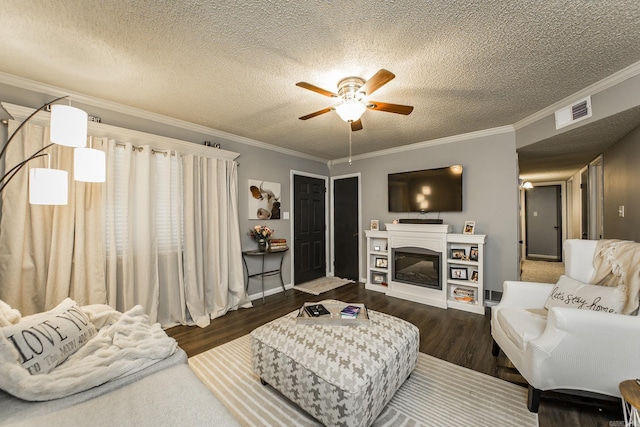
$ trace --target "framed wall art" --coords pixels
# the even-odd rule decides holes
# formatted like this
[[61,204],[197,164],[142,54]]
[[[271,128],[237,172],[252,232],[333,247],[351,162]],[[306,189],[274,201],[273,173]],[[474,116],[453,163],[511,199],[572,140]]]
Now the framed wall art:
[[271,220],[280,219],[280,208],[281,184],[272,182],[248,179],[248,219]]

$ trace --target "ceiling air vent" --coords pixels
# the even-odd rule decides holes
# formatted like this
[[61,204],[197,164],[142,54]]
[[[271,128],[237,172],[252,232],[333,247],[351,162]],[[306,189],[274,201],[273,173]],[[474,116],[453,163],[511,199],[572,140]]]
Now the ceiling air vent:
[[556,129],[559,129],[590,117],[592,116],[591,100],[590,96],[555,112]]

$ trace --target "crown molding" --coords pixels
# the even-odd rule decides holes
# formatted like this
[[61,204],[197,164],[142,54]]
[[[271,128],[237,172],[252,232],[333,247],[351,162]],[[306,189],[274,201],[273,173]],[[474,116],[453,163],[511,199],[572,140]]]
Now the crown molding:
[[323,163],[327,162],[327,158],[322,158],[237,135],[178,119],[147,111],[133,107],[82,94],[6,73],[0,71],[0,83],[57,97],[65,95],[69,95],[74,101],[90,106],[113,111],[137,118],[160,123],[182,129],[196,132],[238,143],[281,153],[287,155]]
[[[131,143],[135,145],[143,145],[147,144],[151,145],[156,149],[177,151],[183,154],[189,154],[225,160],[234,160],[241,155],[236,152],[215,148],[171,138],[161,136],[105,124],[92,122],[88,122],[88,134],[94,137],[113,139],[119,142],[124,142]],[[12,116],[14,120],[22,121],[35,111],[35,109],[8,103],[2,101],[1,106]],[[51,113],[44,111],[40,111],[33,117],[29,123],[44,126],[49,126]]]
[[[512,125],[507,125],[499,127],[441,138],[392,148],[354,156],[352,156],[352,162],[361,160],[416,150],[439,145],[465,141],[507,133],[516,131]],[[327,162],[328,167],[342,163],[348,163],[349,159],[346,157]]]
[[518,130],[535,122],[549,115],[553,114],[559,109],[565,107],[586,97],[603,91],[640,74],[640,61],[639,61],[589,86],[539,111],[515,123],[513,127]]

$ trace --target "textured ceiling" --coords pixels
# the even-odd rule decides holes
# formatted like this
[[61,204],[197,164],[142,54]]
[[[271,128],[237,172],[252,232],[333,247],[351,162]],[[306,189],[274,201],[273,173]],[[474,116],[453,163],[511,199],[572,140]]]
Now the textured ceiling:
[[59,0],[53,1],[3,0],[0,18],[0,71],[235,134],[327,159],[348,156],[348,126],[333,112],[303,122],[296,118],[331,105],[331,99],[295,86],[296,82],[305,81],[334,92],[340,78],[354,75],[367,79],[383,67],[398,76],[374,94],[374,100],[415,106],[410,116],[367,110],[362,119],[364,129],[353,134],[353,155],[438,138],[512,124],[640,60],[640,4],[639,0],[581,1],[388,1],[352,0],[348,2],[312,1],[95,1]]

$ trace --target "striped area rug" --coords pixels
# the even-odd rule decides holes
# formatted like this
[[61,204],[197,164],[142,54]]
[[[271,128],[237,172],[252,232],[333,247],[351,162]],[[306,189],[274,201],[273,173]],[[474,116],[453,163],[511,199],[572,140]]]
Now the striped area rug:
[[[526,409],[527,390],[514,384],[443,361],[420,352],[416,368],[409,379],[404,383],[375,422],[373,426],[485,426],[489,427],[504,426],[538,426],[538,415],[531,413]],[[246,335],[231,342],[190,358],[189,365],[203,382],[232,413],[241,424],[247,426],[316,426],[320,424],[269,386],[263,386],[251,369],[250,336]]]

